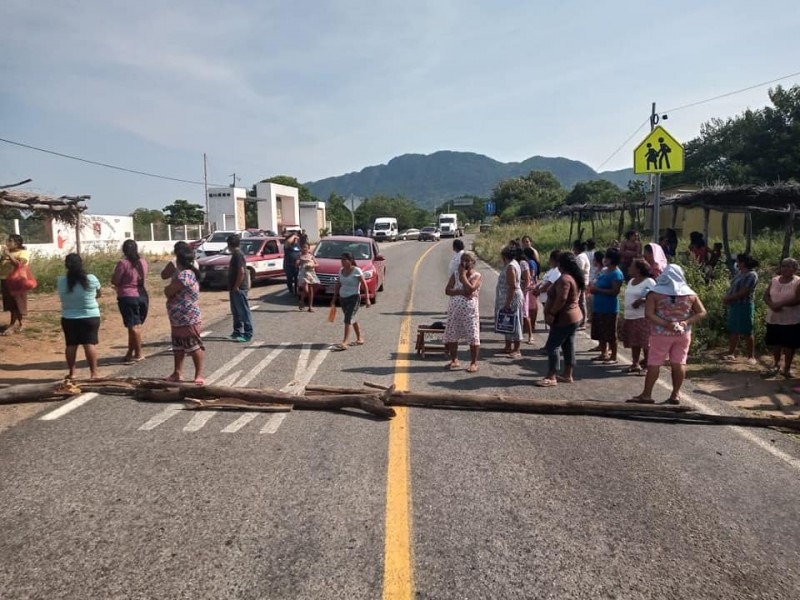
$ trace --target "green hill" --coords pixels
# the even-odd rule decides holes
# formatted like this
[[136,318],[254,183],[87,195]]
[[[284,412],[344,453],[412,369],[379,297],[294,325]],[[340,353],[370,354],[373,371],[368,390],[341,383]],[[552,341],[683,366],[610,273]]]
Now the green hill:
[[423,207],[430,208],[444,200],[466,195],[488,197],[494,187],[499,181],[528,174],[532,170],[550,171],[569,190],[576,182],[600,179],[607,179],[624,189],[629,179],[635,178],[632,169],[598,173],[584,163],[560,157],[554,158],[535,156],[520,162],[502,163],[484,155],[466,152],[440,151],[429,155],[407,154],[393,158],[388,164],[367,167],[357,172],[305,183],[309,190],[319,199],[327,199],[332,192],[345,196],[352,194],[359,196],[388,195],[399,195],[413,200]]

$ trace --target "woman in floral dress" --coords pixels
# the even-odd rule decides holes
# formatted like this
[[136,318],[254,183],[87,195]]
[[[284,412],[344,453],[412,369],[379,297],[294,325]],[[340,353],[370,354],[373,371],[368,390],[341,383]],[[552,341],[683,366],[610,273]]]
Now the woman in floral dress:
[[169,285],[164,289],[167,300],[167,310],[171,328],[171,339],[174,358],[174,371],[166,380],[177,382],[182,380],[182,373],[185,355],[189,354],[192,358],[195,370],[194,384],[203,385],[205,381],[203,376],[204,354],[204,345],[200,335],[201,315],[199,304],[199,285],[194,265],[195,257],[191,249],[185,248],[176,252],[176,269]]
[[460,369],[460,363],[458,359],[458,343],[464,342],[470,345],[470,364],[466,371],[472,373],[477,372],[478,368],[477,363],[480,341],[479,306],[479,292],[481,284],[481,275],[475,270],[476,258],[471,252],[463,252],[457,273],[451,275],[445,290],[446,295],[450,296],[447,320],[443,340],[450,359],[447,368],[454,370]]

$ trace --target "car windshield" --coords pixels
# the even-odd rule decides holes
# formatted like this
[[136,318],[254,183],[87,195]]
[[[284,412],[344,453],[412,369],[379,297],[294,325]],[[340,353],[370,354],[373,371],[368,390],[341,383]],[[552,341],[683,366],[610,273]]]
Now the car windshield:
[[210,236],[207,240],[209,242],[227,242],[228,235],[232,235],[231,232],[216,232]]
[[442,223],[451,223],[455,222],[455,219],[450,217],[446,217],[448,218],[440,218],[439,221],[440,225]]
[[323,240],[318,243],[314,253],[317,258],[340,258],[343,253],[350,252],[356,260],[365,260],[371,258],[370,249],[370,244],[362,242],[354,242],[339,240]]
[[391,227],[389,223],[376,223],[374,227],[375,230],[387,230]]

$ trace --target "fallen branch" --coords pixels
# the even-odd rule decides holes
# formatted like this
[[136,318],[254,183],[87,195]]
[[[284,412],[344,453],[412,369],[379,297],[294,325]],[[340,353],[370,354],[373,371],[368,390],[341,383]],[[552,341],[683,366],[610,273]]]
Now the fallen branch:
[[64,398],[81,393],[80,389],[67,381],[59,381],[55,382],[13,385],[0,389],[0,404],[8,404],[24,402],[50,401]]

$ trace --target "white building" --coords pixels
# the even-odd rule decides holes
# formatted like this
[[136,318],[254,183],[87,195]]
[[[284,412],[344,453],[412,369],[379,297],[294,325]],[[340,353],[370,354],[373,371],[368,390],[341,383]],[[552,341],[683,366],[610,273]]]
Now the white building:
[[208,188],[208,222],[211,230],[240,230],[245,229],[245,201],[247,197],[247,190],[243,188],[229,187]]

